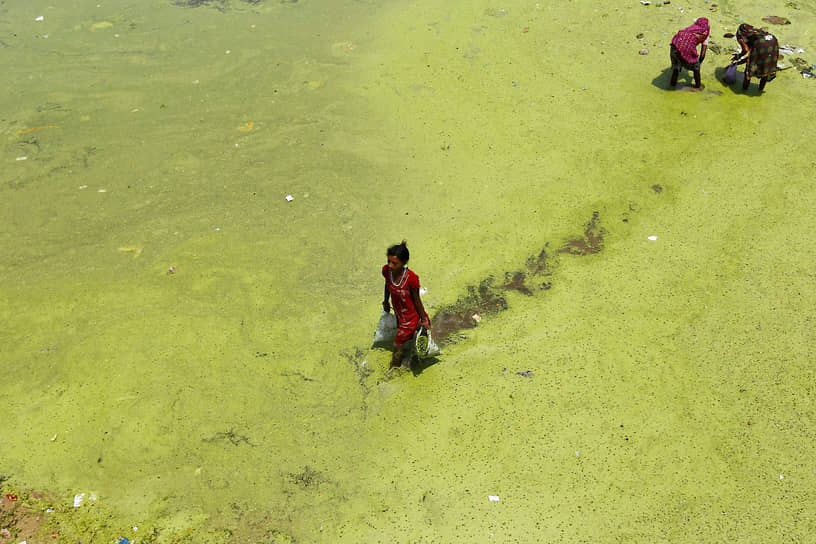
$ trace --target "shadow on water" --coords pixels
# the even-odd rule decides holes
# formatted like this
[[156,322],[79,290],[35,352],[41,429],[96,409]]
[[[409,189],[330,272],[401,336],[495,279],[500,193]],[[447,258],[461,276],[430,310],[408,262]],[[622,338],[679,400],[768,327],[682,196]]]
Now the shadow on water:
[[715,76],[717,80],[722,88],[729,91],[734,94],[743,95],[751,97],[758,97],[763,95],[764,93],[759,92],[758,86],[759,78],[755,79],[749,86],[748,90],[743,90],[742,86],[744,79],[744,70],[738,70],[737,75],[737,80],[731,85],[725,83],[724,78],[727,66],[715,68]]
[[[652,81],[652,85],[658,88],[665,90],[672,90],[670,84],[672,71],[671,67],[667,67],[656,77]],[[693,78],[689,78],[691,83],[692,80],[693,82]]]
[[657,76],[652,81],[653,86],[663,90],[672,91],[701,92],[708,94],[722,95],[723,91],[727,90],[734,94],[740,94],[752,97],[758,97],[765,93],[759,93],[757,82],[752,82],[748,90],[744,91],[741,86],[744,76],[743,70],[738,71],[737,80],[733,85],[726,84],[723,80],[727,66],[717,66],[714,71],[714,75],[718,84],[715,89],[712,81],[703,81],[703,86],[700,90],[693,87],[693,76],[691,72],[686,70],[681,70],[677,85],[674,89],[670,86],[671,74],[671,67],[667,67]]
[[413,376],[417,377],[421,375],[423,371],[432,366],[440,362],[439,358],[436,356],[416,359],[412,362],[411,369]]

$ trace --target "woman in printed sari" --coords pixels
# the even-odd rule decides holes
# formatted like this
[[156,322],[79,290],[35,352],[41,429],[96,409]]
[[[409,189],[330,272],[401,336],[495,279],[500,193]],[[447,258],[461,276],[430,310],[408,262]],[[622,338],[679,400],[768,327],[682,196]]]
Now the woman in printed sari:
[[[776,37],[762,30],[747,24],[740,24],[736,36],[742,50],[731,58],[737,64],[746,64],[742,89],[747,90],[749,86],[751,77],[760,77],[759,91],[762,92],[767,82],[773,80],[776,76],[779,45]],[[749,55],[741,60],[738,60],[747,54]]]
[[[694,88],[701,88],[701,79],[700,68],[706,53],[709,34],[709,23],[707,18],[698,18],[693,25],[681,30],[673,37],[670,47],[670,55],[672,67],[671,86],[676,87],[680,69],[692,70],[694,76]],[[699,56],[696,48],[702,44]]]

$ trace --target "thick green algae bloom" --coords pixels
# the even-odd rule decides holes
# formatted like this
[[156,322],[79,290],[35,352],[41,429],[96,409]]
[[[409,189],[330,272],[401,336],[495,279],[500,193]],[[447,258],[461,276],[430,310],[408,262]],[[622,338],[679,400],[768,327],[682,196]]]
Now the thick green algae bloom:
[[[31,508],[52,509],[45,528],[82,541],[319,542],[610,542],[797,541],[813,535],[813,341],[809,323],[815,292],[811,264],[814,84],[794,70],[782,71],[761,96],[725,88],[717,79],[736,43],[720,36],[767,15],[786,16],[792,24],[770,29],[814,63],[814,3],[708,3],[492,2],[167,2],[145,6],[80,2],[75,7],[10,8],[0,16],[0,36],[15,82],[3,99],[2,247],[3,427],[0,454],[3,493],[40,490],[57,499],[30,499]],[[389,352],[368,347],[379,312],[385,247],[407,237],[432,315],[461,314],[438,361],[414,374],[388,375]],[[708,16],[721,54],[710,53],[703,66],[703,92],[668,91],[668,40],[699,16]],[[466,321],[485,299],[490,302],[480,321]],[[74,495],[98,496],[73,509]]]

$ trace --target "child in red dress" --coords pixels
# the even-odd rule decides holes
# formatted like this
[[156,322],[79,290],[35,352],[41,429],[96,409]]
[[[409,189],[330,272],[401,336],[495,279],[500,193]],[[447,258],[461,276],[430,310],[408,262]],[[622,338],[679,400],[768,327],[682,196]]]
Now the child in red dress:
[[[389,295],[393,306],[398,325],[397,333],[394,343],[394,349],[391,367],[400,366],[405,342],[411,339],[420,325],[429,330],[430,320],[421,301],[419,292],[420,284],[418,276],[406,266],[410,255],[404,239],[400,244],[389,247],[387,251],[387,264],[383,266],[382,271],[385,281],[383,308],[386,312],[390,312]],[[410,369],[410,355],[402,365]]]

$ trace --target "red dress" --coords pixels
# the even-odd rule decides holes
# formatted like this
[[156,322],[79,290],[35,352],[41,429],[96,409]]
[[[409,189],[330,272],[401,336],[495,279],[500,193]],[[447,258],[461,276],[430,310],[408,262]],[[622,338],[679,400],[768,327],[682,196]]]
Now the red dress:
[[381,272],[385,278],[387,288],[390,294],[391,303],[398,323],[398,329],[394,344],[400,345],[412,337],[419,325],[420,320],[410,290],[420,288],[419,277],[413,272],[406,268],[398,285],[393,282],[388,265],[384,265]]

